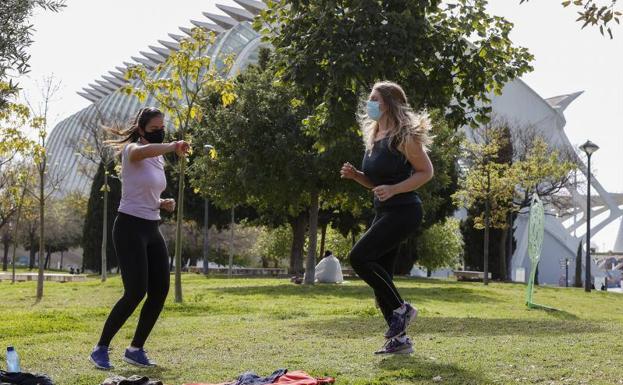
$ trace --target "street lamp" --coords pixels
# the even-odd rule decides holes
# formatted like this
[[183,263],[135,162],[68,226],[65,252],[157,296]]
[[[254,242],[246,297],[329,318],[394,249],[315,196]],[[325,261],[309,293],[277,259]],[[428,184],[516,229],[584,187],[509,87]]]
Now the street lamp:
[[591,155],[599,149],[599,146],[589,140],[579,147],[579,148],[586,153],[588,159],[587,164],[588,171],[587,176],[587,214],[586,221],[587,225],[586,238],[586,252],[585,285],[585,292],[591,292],[591,260],[590,255],[591,251],[590,234],[591,226],[590,228],[591,208],[591,194],[590,190],[591,182]]
[[567,258],[565,258],[565,287],[568,287],[569,282],[568,277],[569,259]]
[[[206,193],[204,201],[204,228],[203,251],[203,274],[206,275],[208,274],[209,254],[209,237],[208,233],[209,229],[209,201]],[[207,156],[209,156],[210,152],[215,148],[211,145],[207,144],[204,147],[204,151]]]

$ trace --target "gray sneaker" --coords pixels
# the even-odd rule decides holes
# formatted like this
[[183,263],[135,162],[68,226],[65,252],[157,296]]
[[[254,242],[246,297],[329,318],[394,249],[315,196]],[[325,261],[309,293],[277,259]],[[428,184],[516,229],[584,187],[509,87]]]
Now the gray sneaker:
[[387,340],[383,347],[374,353],[375,355],[394,354],[409,354],[413,353],[413,349],[412,344],[410,338],[406,337],[402,343],[398,338],[394,338]]
[[399,313],[394,311],[390,319],[389,328],[385,334],[385,338],[390,339],[398,337],[404,335],[409,324],[417,317],[417,310],[408,303],[406,301],[403,305],[405,309],[403,313]]

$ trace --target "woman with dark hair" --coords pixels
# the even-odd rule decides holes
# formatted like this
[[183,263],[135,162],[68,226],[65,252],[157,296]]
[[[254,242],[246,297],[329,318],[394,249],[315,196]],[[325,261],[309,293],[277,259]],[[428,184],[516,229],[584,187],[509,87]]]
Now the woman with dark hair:
[[155,363],[148,358],[143,346],[158,318],[168,294],[170,278],[169,267],[169,258],[165,242],[159,229],[160,209],[172,212],[175,208],[175,201],[171,199],[161,199],[160,195],[166,188],[163,154],[174,152],[181,157],[185,156],[190,149],[189,144],[183,141],[163,143],[165,135],[164,114],[156,108],[150,107],[139,110],[131,126],[125,130],[107,129],[121,139],[106,142],[120,151],[122,162],[121,172],[122,194],[117,216],[113,226],[113,242],[117,256],[124,288],[124,294],[114,306],[104,325],[100,340],[90,355],[90,361],[99,369],[108,370],[113,368],[109,359],[109,344],[115,335],[146,296],[131,345],[125,350],[124,361],[140,367],[155,366]]
[[413,352],[411,341],[406,335],[407,326],[417,317],[417,310],[402,299],[393,281],[393,274],[399,244],[416,231],[422,219],[422,202],[415,191],[431,179],[433,175],[433,167],[427,154],[427,146],[433,142],[430,136],[431,123],[427,113],[415,113],[408,104],[406,94],[398,84],[385,81],[374,85],[360,118],[364,138],[365,152],[361,172],[349,163],[343,163],[340,177],[353,180],[374,192],[374,206],[376,215],[370,227],[350,252],[349,258],[351,265],[360,278],[373,288],[377,302],[388,325],[385,345],[375,354],[396,354]]

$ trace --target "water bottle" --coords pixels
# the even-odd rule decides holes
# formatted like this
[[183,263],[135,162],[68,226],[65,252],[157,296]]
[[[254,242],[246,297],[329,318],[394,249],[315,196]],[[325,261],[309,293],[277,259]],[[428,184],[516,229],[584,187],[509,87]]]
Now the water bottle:
[[17,373],[21,372],[20,365],[19,357],[13,346],[8,346],[7,349],[6,362],[7,360],[7,372],[12,373]]

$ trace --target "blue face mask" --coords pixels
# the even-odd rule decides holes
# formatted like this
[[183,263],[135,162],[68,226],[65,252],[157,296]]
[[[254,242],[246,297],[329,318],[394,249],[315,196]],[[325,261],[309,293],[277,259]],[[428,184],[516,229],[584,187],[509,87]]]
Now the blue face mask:
[[379,102],[371,100],[367,101],[367,114],[369,118],[373,120],[378,121],[382,114],[380,110],[380,106]]

